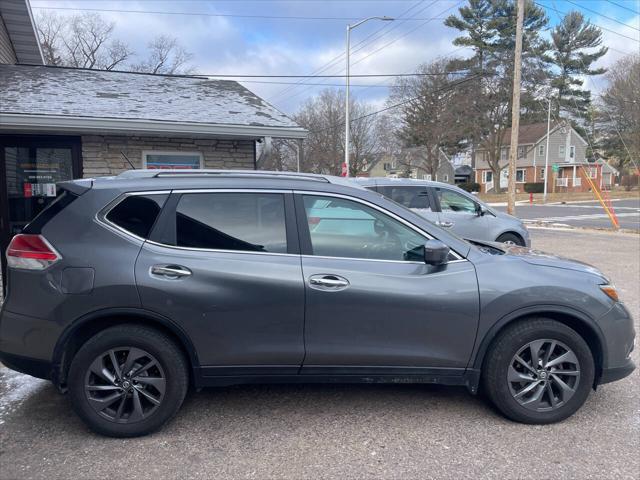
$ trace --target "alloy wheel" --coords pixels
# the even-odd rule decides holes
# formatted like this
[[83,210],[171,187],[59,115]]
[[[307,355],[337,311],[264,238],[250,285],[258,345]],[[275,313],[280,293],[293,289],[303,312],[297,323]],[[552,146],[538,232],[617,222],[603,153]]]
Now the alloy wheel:
[[97,357],[90,365],[85,377],[84,390],[87,401],[98,414],[107,420],[118,423],[131,423],[143,420],[153,414],[162,403],[166,388],[166,377],[160,364],[154,356],[144,350],[134,347],[119,347],[108,350]]
[[577,357],[573,351],[565,344],[556,340],[548,339],[539,339],[531,342],[524,346],[515,354],[510,363],[507,374],[507,379],[510,391],[514,399],[522,406],[530,410],[541,412],[554,410],[561,407],[567,403],[575,393],[580,380],[580,365]]

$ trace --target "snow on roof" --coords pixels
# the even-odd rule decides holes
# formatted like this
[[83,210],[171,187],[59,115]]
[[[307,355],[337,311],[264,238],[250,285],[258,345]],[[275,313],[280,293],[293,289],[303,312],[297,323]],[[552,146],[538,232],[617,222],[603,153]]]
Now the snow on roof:
[[293,120],[235,81],[227,80],[214,80],[202,77],[173,76],[28,65],[0,65],[0,114],[22,114],[153,121],[266,127],[304,131]]

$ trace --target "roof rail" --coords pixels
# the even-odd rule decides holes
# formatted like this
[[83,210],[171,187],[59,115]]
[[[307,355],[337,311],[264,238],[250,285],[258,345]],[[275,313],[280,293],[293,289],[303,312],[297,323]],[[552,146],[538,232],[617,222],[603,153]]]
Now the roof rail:
[[191,177],[204,177],[208,176],[231,177],[273,178],[290,179],[328,183],[331,183],[327,177],[319,175],[294,172],[261,171],[257,170],[221,170],[199,169],[147,169],[145,170],[130,170],[120,173],[117,177],[122,179],[137,178]]

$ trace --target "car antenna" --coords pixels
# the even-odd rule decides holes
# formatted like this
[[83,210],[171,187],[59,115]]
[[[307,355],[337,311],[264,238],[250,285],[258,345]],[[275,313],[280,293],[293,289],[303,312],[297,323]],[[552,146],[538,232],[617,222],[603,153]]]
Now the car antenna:
[[123,151],[120,152],[120,153],[129,164],[133,170],[136,170],[136,168],[129,159]]

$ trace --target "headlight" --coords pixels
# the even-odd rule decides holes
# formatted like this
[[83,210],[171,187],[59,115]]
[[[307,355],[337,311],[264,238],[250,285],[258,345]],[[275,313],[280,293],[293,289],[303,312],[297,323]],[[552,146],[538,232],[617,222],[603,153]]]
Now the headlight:
[[601,290],[610,298],[615,302],[619,302],[619,296],[615,286],[611,284],[603,284],[605,285],[600,285]]

